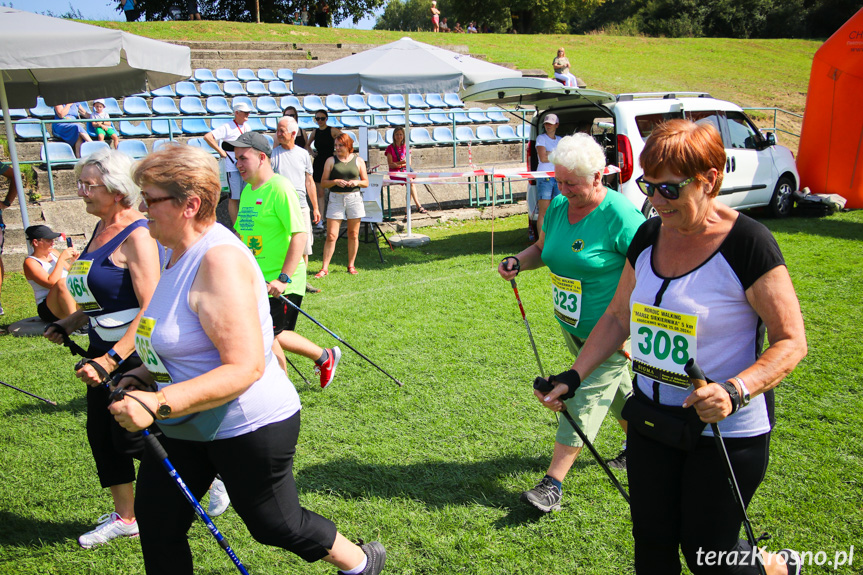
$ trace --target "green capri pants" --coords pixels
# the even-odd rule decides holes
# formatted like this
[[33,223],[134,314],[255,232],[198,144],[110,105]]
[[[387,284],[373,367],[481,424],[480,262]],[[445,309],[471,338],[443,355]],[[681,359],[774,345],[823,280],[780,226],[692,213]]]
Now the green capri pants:
[[[621,352],[616,352],[588,376],[581,384],[572,398],[564,401],[568,411],[591,442],[593,442],[608,411],[617,419],[622,420],[621,411],[627,396],[632,392],[632,383],[625,356]],[[561,444],[574,447],[581,447],[583,443],[567,419],[561,416],[555,440]],[[577,358],[584,341],[570,333],[561,326],[566,344],[573,356]],[[624,349],[629,350],[628,338]]]

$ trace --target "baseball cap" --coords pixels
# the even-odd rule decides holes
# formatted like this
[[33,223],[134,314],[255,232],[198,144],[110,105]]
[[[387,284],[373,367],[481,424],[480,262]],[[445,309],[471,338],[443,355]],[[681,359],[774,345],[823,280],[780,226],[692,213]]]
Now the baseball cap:
[[544,124],[559,124],[559,119],[557,115],[552,113],[553,114],[547,114],[544,119]]
[[47,225],[33,225],[26,228],[25,233],[27,240],[40,239],[55,239],[61,236],[61,234],[53,231]]
[[252,111],[251,107],[245,102],[238,102],[233,104],[232,109],[235,112],[242,112],[251,113]]
[[249,131],[242,134],[233,141],[226,141],[222,143],[222,149],[226,151],[234,151],[235,148],[251,148],[264,153],[269,157],[272,153],[272,148],[268,140],[262,134],[253,131]]
[[97,104],[102,104],[100,105],[106,106],[105,100],[100,98],[101,99],[95,99],[93,103],[94,105]]

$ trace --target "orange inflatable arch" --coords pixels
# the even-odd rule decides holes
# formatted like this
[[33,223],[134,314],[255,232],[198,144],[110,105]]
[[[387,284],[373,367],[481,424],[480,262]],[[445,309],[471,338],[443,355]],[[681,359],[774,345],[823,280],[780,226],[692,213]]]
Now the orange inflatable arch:
[[808,186],[813,193],[835,193],[847,198],[846,208],[863,208],[863,9],[861,9],[822,45],[815,54],[812,66],[797,161],[802,187]]

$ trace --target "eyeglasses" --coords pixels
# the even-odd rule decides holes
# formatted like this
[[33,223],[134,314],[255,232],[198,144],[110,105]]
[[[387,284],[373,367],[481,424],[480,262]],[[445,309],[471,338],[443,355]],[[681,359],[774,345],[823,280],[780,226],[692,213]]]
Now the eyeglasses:
[[317,115],[314,119],[316,120],[314,121],[325,121],[329,118],[325,117],[317,117]]
[[636,183],[641,191],[648,197],[653,197],[654,193],[658,191],[661,196],[670,200],[675,200],[679,198],[681,189],[696,180],[695,175],[679,183],[651,183],[644,180],[643,174],[636,179]]
[[175,199],[175,198],[171,196],[167,196],[156,198],[148,198],[142,194],[141,197],[143,202],[148,209],[153,205],[162,202]]
[[84,182],[79,179],[77,182],[77,189],[86,195],[92,195],[94,187],[95,188],[103,187],[107,188],[106,184],[88,184]]

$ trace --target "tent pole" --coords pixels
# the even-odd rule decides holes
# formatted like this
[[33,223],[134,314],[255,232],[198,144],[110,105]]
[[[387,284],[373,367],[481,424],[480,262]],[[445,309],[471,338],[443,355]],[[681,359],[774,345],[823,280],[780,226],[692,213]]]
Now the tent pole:
[[14,132],[12,128],[6,91],[2,71],[0,71],[0,104],[2,107],[10,157],[12,162],[14,181],[17,187],[17,191],[23,226],[25,230],[30,225],[27,210],[27,205],[21,178],[20,169]]
[[[404,93],[404,99],[405,107],[404,111],[405,133],[406,159],[406,171],[411,173],[410,138],[410,126],[409,111],[408,94]],[[407,232],[407,237],[412,237],[411,200],[411,179],[409,176],[406,180],[406,210]]]

